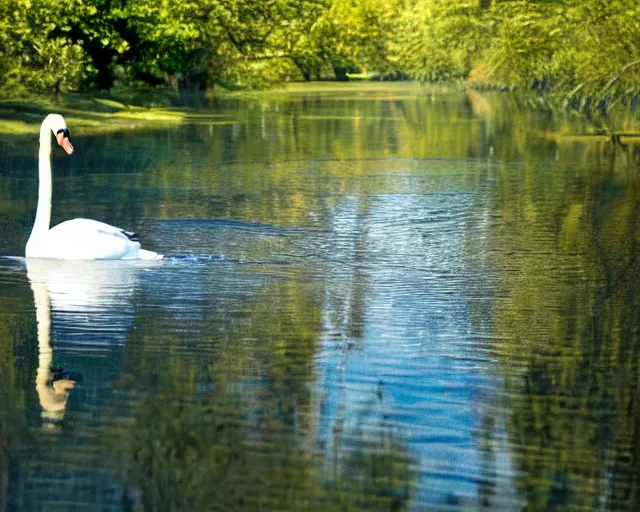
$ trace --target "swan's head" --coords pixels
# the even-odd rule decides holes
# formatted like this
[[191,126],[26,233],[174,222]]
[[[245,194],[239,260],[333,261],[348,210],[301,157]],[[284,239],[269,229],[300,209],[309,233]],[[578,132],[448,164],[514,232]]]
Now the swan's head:
[[64,119],[60,114],[49,114],[45,120],[45,121],[55,136],[58,143],[69,155],[73,153],[74,149],[69,139],[69,132]]

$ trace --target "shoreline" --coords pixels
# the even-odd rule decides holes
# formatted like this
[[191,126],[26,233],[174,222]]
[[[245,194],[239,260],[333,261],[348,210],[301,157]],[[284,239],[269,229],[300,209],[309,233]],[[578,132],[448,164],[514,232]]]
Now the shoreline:
[[0,100],[0,134],[11,135],[31,134],[38,133],[43,117],[53,111],[63,115],[76,127],[90,133],[101,133],[126,129],[138,129],[150,122],[161,124],[179,124],[185,118],[186,110],[167,107],[147,106],[138,106],[123,102],[115,98],[111,99],[96,95],[73,93],[57,99],[53,98],[39,97]]
[[[489,107],[489,96],[506,94],[512,96],[518,108],[527,111],[546,111],[555,115],[583,119],[596,130],[589,133],[555,134],[565,138],[591,138],[612,139],[623,137],[629,142],[639,142],[640,131],[635,129],[640,121],[640,110],[630,105],[619,105],[607,112],[586,112],[573,108],[561,108],[551,95],[542,96],[523,91],[502,91],[477,87],[475,83],[463,81],[455,81],[448,83],[422,84],[416,81],[381,81],[353,80],[346,82],[327,81],[305,82],[286,82],[270,89],[252,90],[233,90],[217,87],[206,95],[201,92],[179,94],[167,89],[115,89],[109,94],[99,92],[69,93],[56,97],[36,96],[12,99],[0,99],[0,135],[31,135],[38,132],[42,120],[49,112],[57,112],[65,116],[73,127],[87,133],[107,133],[116,131],[144,129],[150,126],[177,125],[187,122],[197,122],[199,117],[208,118],[217,101],[247,100],[252,101],[267,100],[281,96],[298,97],[307,94],[336,94],[356,88],[364,92],[388,92],[391,100],[399,93],[410,90],[421,90],[425,92],[459,92],[466,95],[474,108],[482,118],[482,111]],[[631,127],[627,125],[614,130],[614,118],[618,116],[622,119],[636,119]]]

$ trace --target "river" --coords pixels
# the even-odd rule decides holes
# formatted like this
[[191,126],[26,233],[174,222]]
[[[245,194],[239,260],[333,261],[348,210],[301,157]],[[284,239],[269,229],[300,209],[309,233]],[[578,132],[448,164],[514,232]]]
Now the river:
[[190,113],[182,124],[153,124],[85,135],[68,120],[77,153],[70,157],[54,152],[53,224],[72,217],[90,217],[137,232],[144,247],[166,255],[161,262],[60,262],[23,259],[37,201],[37,136],[3,135],[0,161],[0,506],[12,510],[479,510],[632,510],[640,498],[640,228],[640,172],[635,144],[614,146],[586,121],[523,108],[511,96],[401,83],[319,84],[216,101],[211,109]]

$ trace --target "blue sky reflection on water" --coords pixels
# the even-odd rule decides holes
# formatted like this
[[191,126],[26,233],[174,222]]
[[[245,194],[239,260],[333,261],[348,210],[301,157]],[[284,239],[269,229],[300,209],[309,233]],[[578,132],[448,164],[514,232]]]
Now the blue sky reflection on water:
[[[479,505],[480,488],[486,469],[486,454],[479,445],[478,433],[492,393],[498,384],[487,361],[478,356],[472,339],[491,336],[490,322],[474,326],[468,308],[470,299],[489,317],[491,306],[489,276],[466,255],[473,243],[478,250],[485,234],[469,228],[482,229],[482,221],[473,217],[474,194],[453,190],[422,194],[377,195],[369,198],[349,197],[336,206],[329,236],[335,260],[327,274],[324,319],[325,334],[317,358],[319,409],[319,436],[325,451],[330,453],[338,448],[355,449],[349,439],[390,434],[406,442],[418,476],[414,492],[414,505],[429,503]],[[503,455],[500,470],[503,487],[513,476],[507,456]],[[508,496],[501,496],[502,505],[508,502]]]

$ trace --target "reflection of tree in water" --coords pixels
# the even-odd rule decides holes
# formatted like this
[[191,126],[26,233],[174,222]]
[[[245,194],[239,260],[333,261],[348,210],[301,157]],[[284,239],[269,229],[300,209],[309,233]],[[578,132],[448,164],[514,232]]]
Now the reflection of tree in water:
[[[98,502],[107,507],[119,503],[116,480],[110,478],[116,471],[101,458],[92,434],[93,427],[103,421],[102,408],[109,398],[108,383],[119,370],[119,358],[133,318],[128,313],[137,270],[130,265],[125,269],[112,262],[66,262],[46,260],[30,260],[26,262],[28,282],[20,264],[20,286],[2,290],[20,308],[17,313],[8,308],[0,318],[0,384],[0,437],[7,440],[5,452],[10,461],[7,492],[3,491],[11,509],[31,509],[51,506],[52,501],[68,502],[80,507],[92,507]],[[81,386],[68,395],[70,375],[84,376]],[[0,275],[4,287],[7,274]]]
[[106,434],[118,448],[123,464],[129,468],[128,482],[130,499],[145,509],[228,510],[301,510],[333,504],[344,509],[365,507],[386,510],[406,507],[409,497],[410,477],[406,449],[393,439],[388,428],[380,428],[380,433],[353,438],[345,454],[329,472],[321,454],[315,452],[314,362],[321,322],[321,284],[298,274],[268,286],[220,332],[219,322],[207,321],[210,330],[200,333],[200,343],[215,346],[215,355],[206,359],[153,357],[154,325],[140,326],[143,352],[126,362],[122,377],[123,391],[147,389],[133,411],[133,423],[107,429]]
[[131,429],[127,456],[131,469],[129,484],[139,489],[139,500],[145,510],[174,509],[196,510],[273,509],[300,510],[325,503],[347,510],[363,506],[368,509],[393,510],[404,509],[408,503],[411,477],[406,449],[393,440],[389,429],[381,429],[381,433],[374,437],[363,435],[347,453],[329,477],[323,475],[311,454],[307,452],[304,433],[296,434],[281,424],[262,425],[262,431],[256,431],[256,425],[250,423],[243,414],[243,402],[231,397],[213,394],[206,403],[190,403],[185,396],[168,395],[139,406],[135,424]]
[[[568,507],[630,509],[637,504],[640,481],[640,346],[638,337],[640,322],[637,312],[640,307],[640,232],[637,219],[640,212],[640,181],[624,167],[602,166],[595,163],[576,175],[561,169],[534,169],[538,175],[519,183],[523,190],[511,190],[505,173],[498,199],[503,221],[492,231],[499,248],[493,264],[503,270],[494,318],[496,340],[494,349],[503,355],[506,390],[503,398],[507,412],[507,430],[514,458],[521,472],[517,484],[530,510]],[[534,172],[525,166],[522,172]],[[554,198],[545,202],[544,195]]]
[[20,316],[9,315],[5,311],[0,320],[0,386],[2,390],[0,394],[0,510],[6,510],[8,502],[9,479],[11,468],[11,461],[13,445],[20,439],[24,426],[24,419],[23,412],[26,399],[23,389],[20,385],[20,373],[15,363],[16,359],[16,344],[35,335],[29,336],[27,324]]
[[411,467],[412,462],[406,446],[394,438],[392,425],[383,419],[374,425],[364,419],[365,412],[355,432],[350,433],[348,442],[341,442],[340,437],[343,433],[339,427],[334,430],[333,457],[331,461],[324,461],[325,469],[323,480],[328,500],[336,507],[342,510],[358,509],[358,507],[377,510],[404,510],[408,506],[415,477]]

